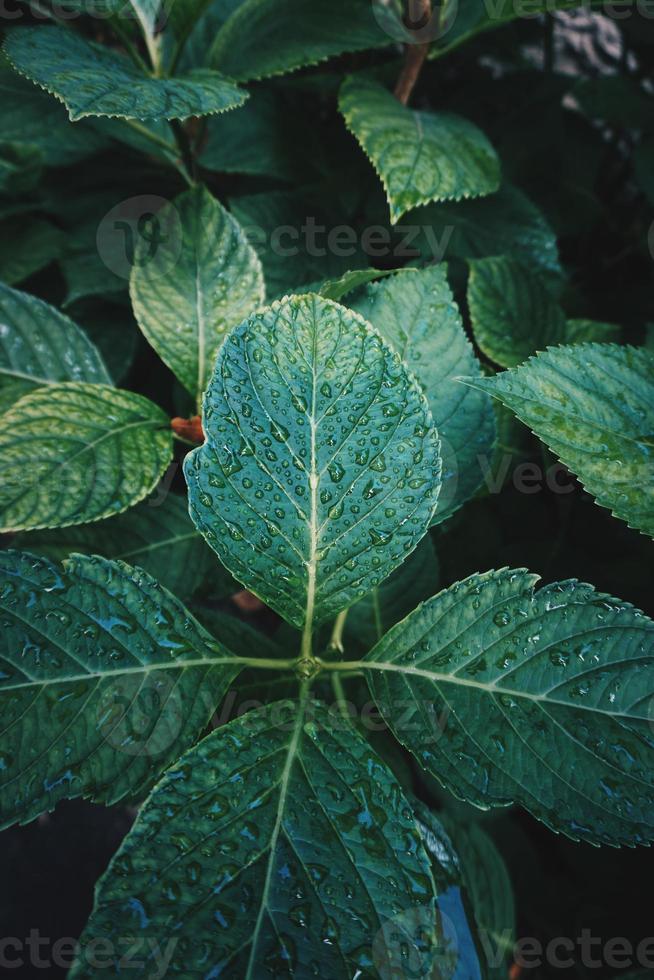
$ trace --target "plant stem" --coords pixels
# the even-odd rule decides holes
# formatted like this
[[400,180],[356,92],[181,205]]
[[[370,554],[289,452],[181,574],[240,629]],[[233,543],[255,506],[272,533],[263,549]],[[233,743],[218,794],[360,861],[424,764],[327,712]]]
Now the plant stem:
[[[402,105],[407,105],[412,92],[416,84],[429,50],[429,41],[414,44],[410,43],[405,44],[405,60],[394,90],[394,95]],[[427,24],[431,16],[431,0],[417,0],[420,4],[420,20]],[[406,0],[408,4],[413,4],[416,0]]]
[[128,118],[119,120],[163,151],[166,158],[180,174],[189,186],[194,186],[194,182],[185,165],[180,158],[180,154],[176,145],[171,143],[159,136],[137,121]]
[[331,681],[340,715],[350,725],[352,720],[347,709],[345,693],[341,677],[335,672],[331,677]]
[[341,654],[344,654],[343,636],[344,628],[349,609],[345,609],[340,612],[335,619],[331,636],[328,646],[328,651]]
[[192,186],[196,183],[195,178],[195,161],[188,136],[182,123],[178,120],[171,120],[170,125],[171,129],[174,134],[189,185]]
[[127,32],[119,22],[117,17],[110,19],[110,24],[114,32],[119,39],[125,50],[136,66],[147,74],[150,74],[150,69],[141,56],[132,41]]

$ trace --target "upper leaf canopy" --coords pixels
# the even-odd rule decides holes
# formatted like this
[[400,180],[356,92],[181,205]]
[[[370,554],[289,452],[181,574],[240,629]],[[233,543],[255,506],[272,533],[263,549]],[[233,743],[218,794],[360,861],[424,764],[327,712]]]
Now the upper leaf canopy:
[[106,116],[145,120],[180,119],[222,112],[242,104],[248,94],[229,79],[212,70],[199,67],[180,77],[164,78],[145,74],[126,57],[100,45],[88,41],[71,30],[58,27],[39,27],[13,30],[4,42],[4,51],[16,69],[66,104],[72,122],[88,116]]
[[348,127],[361,145],[384,184],[393,223],[397,222],[405,212],[432,201],[456,200],[486,195],[498,190],[500,183],[500,164],[493,148],[483,133],[472,122],[453,114],[416,111],[404,106],[388,91],[376,82],[361,78],[351,77],[343,83],[340,94],[340,108]]
[[[186,192],[169,205],[181,227],[181,240],[171,233],[152,254],[150,242],[141,239],[137,249],[130,282],[130,290],[134,314],[143,333],[191,394],[199,400],[211,375],[218,348],[229,330],[264,301],[264,281],[260,262],[236,221],[204,187],[198,186]],[[161,215],[164,226],[173,226],[171,218]]]
[[207,442],[188,456],[185,463],[192,518],[234,576],[293,624],[311,629],[371,590],[411,553],[430,523],[440,489],[440,460],[437,435],[425,398],[398,358],[360,316],[328,300],[310,294],[286,299],[252,315],[229,335],[221,349],[204,401],[203,424]]

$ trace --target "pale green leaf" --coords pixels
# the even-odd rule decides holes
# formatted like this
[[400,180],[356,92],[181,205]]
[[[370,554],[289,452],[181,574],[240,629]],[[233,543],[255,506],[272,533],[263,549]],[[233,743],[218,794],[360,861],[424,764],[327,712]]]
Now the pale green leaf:
[[71,320],[43,300],[0,283],[0,382],[21,381],[23,389],[65,381],[74,381],[111,384],[111,379],[99,353],[81,329]]
[[[141,331],[193,397],[200,398],[212,371],[217,351],[229,331],[264,301],[264,285],[261,264],[236,221],[204,187],[197,186],[184,193],[170,205],[181,224],[181,241],[172,234],[151,253],[151,243],[142,239],[137,249],[130,282],[130,291],[134,313]],[[165,225],[173,224],[163,214],[161,218]]]
[[189,518],[187,501],[183,498],[169,492],[161,500],[156,496],[117,516],[97,523],[46,531],[36,531],[23,534],[15,542],[17,547],[57,560],[62,560],[72,553],[94,553],[113,560],[120,560],[143,569],[181,599],[189,598],[209,577],[215,591],[219,593],[221,580],[227,591],[234,590],[234,583],[229,574],[219,563]]
[[312,295],[288,298],[252,316],[229,335],[218,355],[215,371],[205,396],[203,422],[207,443],[187,456],[185,464],[193,520],[234,576],[290,622],[308,631],[370,591],[407,557],[424,534],[433,513],[440,485],[438,440],[425,398],[398,358],[361,317],[328,300]]
[[373,281],[395,275],[396,270],[382,270],[372,268],[349,271],[334,279],[330,279],[305,286],[297,293],[314,292],[327,299],[339,302],[346,296],[355,290]]
[[65,798],[86,797],[105,804],[144,794],[161,774],[201,733],[240,667],[239,659],[210,637],[171,594],[140,570],[94,557],[72,556],[62,567],[27,553],[0,551],[0,605],[3,627],[0,643],[0,706],[3,722],[0,737],[0,826],[29,821]]
[[3,531],[35,529],[85,523],[116,514],[139,502],[153,489],[169,463],[172,452],[172,439],[169,420],[160,408],[142,396],[105,385],[67,382],[38,388],[25,396],[4,416],[0,440],[0,454],[3,460],[3,479],[0,488],[0,527]]
[[340,92],[339,105],[348,127],[362,147],[382,180],[390,209],[392,224],[408,211],[432,201],[456,200],[490,194],[498,190],[500,182],[500,165],[494,150],[482,132],[471,122],[455,114],[417,111],[404,106],[388,91],[376,82],[361,78],[351,77],[344,82]]
[[390,45],[391,39],[379,26],[369,0],[313,0],[308,7],[305,0],[245,0],[231,16],[215,37],[209,56],[211,66],[239,81],[258,79],[291,71],[309,65],[314,65],[336,55]]
[[394,348],[422,386],[441,440],[442,486],[434,521],[441,522],[473,495],[482,482],[483,473],[478,458],[490,458],[495,438],[495,423],[492,401],[484,397],[469,397],[464,386],[457,380],[461,375],[481,377],[481,369],[465,333],[459,312],[449,287],[445,270],[443,265],[420,270],[406,271],[367,287],[362,296],[347,302],[376,328],[386,341]]
[[4,51],[16,69],[65,104],[72,122],[88,116],[106,116],[147,120],[184,118],[222,112],[242,104],[248,95],[229,79],[209,69],[195,69],[182,76],[167,78],[146,75],[124,56],[100,45],[87,41],[72,31],[58,27],[40,27],[15,30],[5,40]]
[[600,506],[606,507],[633,527],[654,537],[654,354],[644,349],[605,344],[582,344],[552,349],[531,358],[519,368],[471,383],[497,397],[525,423],[579,479]]
[[518,261],[509,257],[495,257],[471,261],[467,297],[474,337],[481,350],[494,362],[504,367],[512,367],[519,364],[532,354],[552,344],[563,343],[566,339],[566,320],[563,312],[549,291],[542,278]]
[[[651,720],[654,655],[654,622],[632,607],[573,580],[533,590],[538,577],[523,570],[504,570],[472,575],[422,605],[389,632],[359,666],[363,665],[375,700],[397,738],[412,751],[423,767],[457,797],[482,808],[519,803],[550,827],[574,839],[615,845],[645,843],[654,838],[654,786]],[[399,701],[415,705],[410,725],[402,725],[392,707]]]
[[[433,879],[412,812],[395,778],[354,729],[343,729],[324,705],[286,701],[251,712],[209,735],[175,765],[153,792],[98,887],[95,909],[81,939],[81,948],[70,978],[114,976],[118,968],[118,937],[136,934],[161,939],[181,934],[171,950],[169,971],[189,977],[229,977],[250,980],[268,975],[303,977],[354,977],[386,962],[386,955],[403,951],[425,963],[436,946]],[[114,943],[117,955],[100,971],[86,958],[100,937]]]

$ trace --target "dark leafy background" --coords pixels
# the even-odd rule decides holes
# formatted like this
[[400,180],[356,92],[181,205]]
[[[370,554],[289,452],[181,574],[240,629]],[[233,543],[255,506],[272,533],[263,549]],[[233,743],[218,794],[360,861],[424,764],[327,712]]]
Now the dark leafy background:
[[[651,80],[654,63],[654,22],[634,15],[619,22],[586,14],[524,20],[480,37],[426,66],[413,100],[418,107],[456,110],[482,127],[497,149],[507,176],[541,208],[556,231],[568,282],[561,299],[567,315],[621,324],[626,342],[641,344],[654,314],[652,287],[653,258],[646,243],[653,216],[652,179],[635,157],[636,134],[644,129],[654,139]],[[98,125],[98,152],[89,160],[48,169],[39,183],[23,191],[29,217],[21,226],[14,215],[0,216],[0,277],[11,277],[22,288],[67,309],[90,332],[125,387],[146,394],[174,415],[190,412],[187,396],[137,332],[129,311],[125,281],[113,277],[93,254],[96,223],[113,204],[129,196],[155,193],[170,198],[181,190],[176,174],[128,147],[106,142]],[[654,544],[596,506],[571,478],[572,493],[558,494],[545,487],[526,494],[508,483],[500,494],[478,498],[433,533],[444,587],[478,569],[527,566],[548,581],[577,576],[654,614],[653,590]],[[554,936],[578,937],[584,927],[604,940],[624,936],[635,943],[654,932],[650,906],[654,856],[649,850],[598,850],[557,837],[521,811],[472,816],[493,835],[510,869],[516,893],[518,936],[533,936],[544,942]],[[382,193],[337,112],[335,94],[342,73],[375,64],[390,79],[397,71],[397,57],[359,53],[254,86],[254,93],[277,92],[285,109],[281,169],[291,180],[206,171],[207,185],[221,201],[230,200],[237,214],[252,194],[270,190],[290,195],[299,214],[317,213],[310,203],[317,187],[324,211],[359,228],[387,221]],[[109,810],[77,802],[61,804],[56,813],[4,834],[0,854],[0,934],[23,938],[33,929],[52,939],[78,935],[90,911],[94,884],[132,822],[133,810],[117,807]],[[553,461],[537,441],[514,425],[515,463],[529,460],[548,467]],[[443,803],[442,791],[422,777],[406,755],[403,781],[428,803]],[[615,969],[545,969],[522,972],[532,977],[615,976]],[[23,243],[15,228],[41,230],[42,256]],[[465,267],[453,261],[449,274],[460,301],[464,301]],[[78,299],[86,275],[101,279],[97,294]],[[257,625],[269,633],[278,626],[272,615],[258,613]],[[44,972],[27,966],[10,975],[32,977]],[[52,243],[50,251],[40,222],[47,222]],[[97,323],[111,324],[111,331],[101,332]],[[297,191],[299,173],[307,190]],[[78,256],[91,254],[86,268]],[[178,473],[172,488],[182,489]]]

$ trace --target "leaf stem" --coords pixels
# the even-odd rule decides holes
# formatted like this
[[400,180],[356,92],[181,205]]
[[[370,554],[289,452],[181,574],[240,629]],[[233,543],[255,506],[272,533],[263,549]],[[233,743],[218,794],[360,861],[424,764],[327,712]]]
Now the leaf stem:
[[339,613],[335,619],[331,636],[327,649],[330,652],[343,654],[345,649],[343,642],[343,636],[345,624],[349,610],[348,607]]
[[125,50],[136,66],[146,74],[150,74],[150,69],[139,53],[137,48],[133,43],[128,33],[119,22],[117,16],[110,20],[111,28],[119,39]]
[[189,138],[183,125],[179,120],[170,120],[169,123],[178,147],[185,173],[185,176],[188,181],[190,186],[194,186],[196,182],[195,177],[195,162]]
[[[400,103],[407,106],[412,92],[417,82],[429,50],[430,41],[405,44],[405,60],[393,93]],[[432,11],[431,0],[407,0],[407,8],[413,12],[414,6],[419,5],[419,16],[418,20],[421,24],[426,26],[430,19]]]

